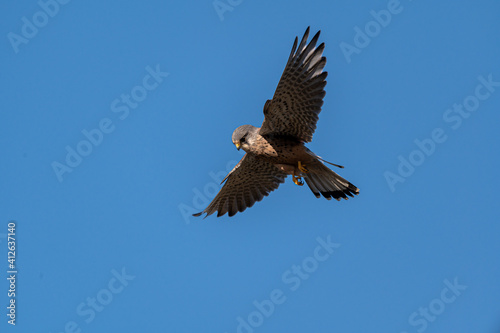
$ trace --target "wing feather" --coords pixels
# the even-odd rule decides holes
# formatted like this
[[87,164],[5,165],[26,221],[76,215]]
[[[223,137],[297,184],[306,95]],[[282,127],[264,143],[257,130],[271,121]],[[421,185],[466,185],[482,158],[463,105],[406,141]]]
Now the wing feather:
[[307,45],[310,28],[308,27],[297,48],[298,37],[296,38],[286,65],[272,100],[265,102],[264,111],[265,119],[258,134],[265,135],[274,134],[294,137],[305,142],[311,142],[325,94],[324,88],[326,84],[327,72],[323,72],[326,62],[326,58],[322,56],[325,46],[324,42],[316,47],[320,32],[319,30]]
[[264,160],[253,155],[246,154],[232,171],[225,178],[226,182],[220,191],[206,209],[199,213],[192,215],[199,216],[204,213],[208,216],[216,212],[218,217],[222,216],[227,213],[231,217],[238,212],[242,212],[247,208],[253,206],[255,202],[260,201],[271,192],[278,188],[280,184],[284,182],[287,175],[272,164]]

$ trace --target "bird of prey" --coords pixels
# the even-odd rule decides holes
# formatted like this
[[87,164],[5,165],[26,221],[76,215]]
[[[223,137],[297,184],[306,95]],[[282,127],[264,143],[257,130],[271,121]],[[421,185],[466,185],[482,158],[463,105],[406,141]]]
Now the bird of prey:
[[322,55],[325,47],[324,42],[316,47],[320,32],[319,30],[307,45],[310,28],[308,27],[300,43],[296,37],[288,60],[272,100],[267,100],[263,108],[264,120],[260,128],[249,125],[240,126],[232,133],[232,141],[238,150],[242,148],[246,154],[220,184],[225,183],[213,201],[202,212],[192,215],[197,216],[206,213],[206,217],[216,212],[218,217],[227,213],[231,216],[243,211],[262,199],[284,182],[287,175],[292,175],[293,182],[301,187],[304,183],[303,178],[317,199],[322,195],[328,200],[352,197],[360,192],[358,188],[328,168],[323,162],[342,168],[343,167],[326,161],[305,147],[304,143],[311,142],[325,94],[327,72],[323,72],[327,60]]

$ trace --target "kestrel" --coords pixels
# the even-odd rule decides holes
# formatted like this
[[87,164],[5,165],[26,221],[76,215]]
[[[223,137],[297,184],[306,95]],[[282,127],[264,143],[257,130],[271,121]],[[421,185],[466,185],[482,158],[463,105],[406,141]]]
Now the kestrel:
[[323,72],[327,59],[322,56],[325,46],[324,42],[316,47],[320,32],[319,30],[307,46],[309,26],[300,43],[296,37],[288,60],[272,100],[267,100],[264,106],[264,121],[260,128],[249,125],[240,126],[232,133],[232,141],[238,150],[242,148],[246,154],[220,184],[225,183],[213,201],[202,212],[192,215],[199,216],[204,213],[208,216],[216,212],[218,217],[227,213],[231,216],[253,206],[255,202],[260,201],[282,183],[288,175],[292,175],[293,182],[301,187],[304,183],[302,177],[317,198],[323,195],[327,200],[352,197],[360,192],[358,188],[328,168],[323,162],[342,168],[341,166],[327,162],[305,147],[304,143],[311,142],[325,94],[327,72]]

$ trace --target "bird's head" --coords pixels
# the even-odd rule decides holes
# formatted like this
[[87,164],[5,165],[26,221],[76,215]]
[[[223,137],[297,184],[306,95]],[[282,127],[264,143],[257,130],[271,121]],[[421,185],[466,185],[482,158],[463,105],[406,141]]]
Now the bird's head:
[[250,145],[253,143],[255,135],[259,129],[251,125],[242,125],[235,130],[232,135],[232,141],[238,150],[242,148],[244,149],[242,150],[248,151]]

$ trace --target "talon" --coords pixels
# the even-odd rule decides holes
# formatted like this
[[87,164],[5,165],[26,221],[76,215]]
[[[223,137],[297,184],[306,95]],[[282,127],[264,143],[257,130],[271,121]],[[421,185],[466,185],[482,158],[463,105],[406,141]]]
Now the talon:
[[298,168],[301,172],[306,173],[308,173],[309,172],[307,168],[300,162],[302,161],[298,161]]
[[298,176],[292,175],[293,182],[297,185],[299,186],[303,186],[304,184],[304,182],[300,176]]

